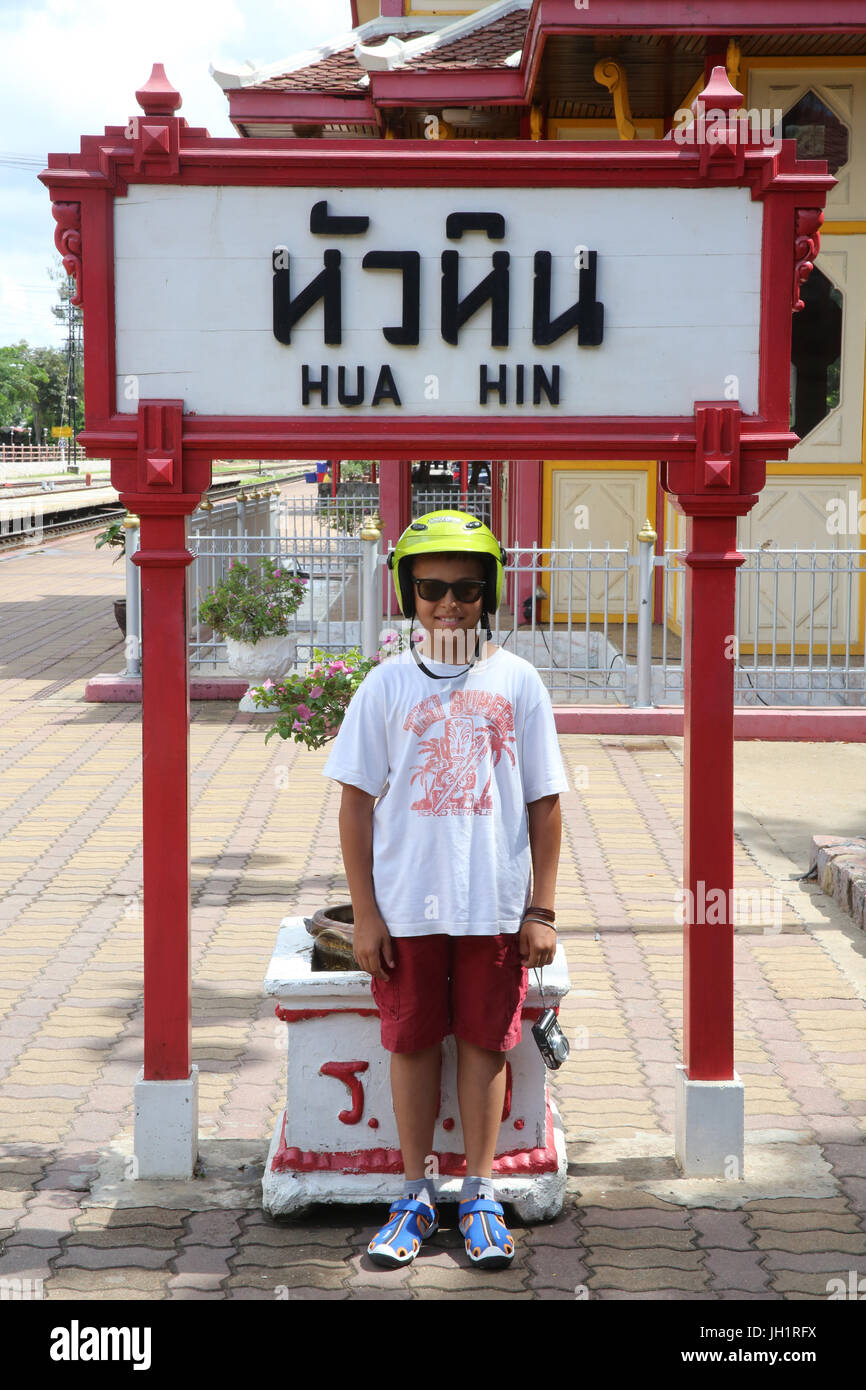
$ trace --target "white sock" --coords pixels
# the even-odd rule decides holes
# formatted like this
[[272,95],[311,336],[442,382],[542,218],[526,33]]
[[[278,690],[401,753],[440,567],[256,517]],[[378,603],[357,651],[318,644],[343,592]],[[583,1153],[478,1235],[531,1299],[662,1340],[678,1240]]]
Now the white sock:
[[473,1176],[466,1176],[463,1181],[459,1198],[459,1202],[472,1201],[479,1199],[495,1200],[493,1179]]
[[422,1201],[432,1208],[435,1208],[435,1193],[430,1179],[425,1177],[413,1180],[405,1179],[403,1195],[404,1197]]

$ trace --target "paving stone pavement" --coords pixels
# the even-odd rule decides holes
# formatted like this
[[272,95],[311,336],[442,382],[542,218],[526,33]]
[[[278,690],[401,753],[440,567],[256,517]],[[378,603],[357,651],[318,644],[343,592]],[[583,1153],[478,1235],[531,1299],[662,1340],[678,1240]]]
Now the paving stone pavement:
[[[555,1222],[515,1230],[517,1258],[509,1270],[484,1274],[466,1267],[453,1209],[443,1206],[441,1231],[410,1268],[388,1273],[373,1268],[364,1250],[383,1208],[311,1209],[288,1222],[274,1222],[261,1211],[259,1179],[284,1082],[284,1030],[260,990],[280,919],[347,896],[339,851],[337,789],[320,775],[326,754],[264,739],[261,722],[224,703],[194,702],[191,717],[193,1041],[199,1076],[203,1175],[186,1184],[137,1184],[129,1179],[133,1085],[142,1051],[141,979],[140,707],[84,703],[84,681],[98,671],[123,669],[122,647],[110,606],[123,580],[87,535],[0,559],[3,612],[0,694],[0,1280],[40,1279],[45,1300],[465,1299],[814,1300],[827,1298],[829,1280],[866,1276],[866,975],[863,934],[817,887],[794,879],[807,868],[784,852],[784,768],[797,765],[797,745],[779,746],[779,778],[767,782],[764,810],[739,807],[735,874],[768,914],[736,931],[736,1065],[746,1084],[746,1170],[741,1182],[683,1180],[673,1159],[674,1065],[682,1050],[682,945],[672,908],[682,866],[682,741],[662,738],[562,736],[561,748],[576,789],[562,797],[564,834],[557,911],[574,986],[561,1012],[573,1053],[553,1083],[566,1127],[570,1162],[566,1205]],[[864,779],[862,752],[836,745],[826,751],[828,776]]]

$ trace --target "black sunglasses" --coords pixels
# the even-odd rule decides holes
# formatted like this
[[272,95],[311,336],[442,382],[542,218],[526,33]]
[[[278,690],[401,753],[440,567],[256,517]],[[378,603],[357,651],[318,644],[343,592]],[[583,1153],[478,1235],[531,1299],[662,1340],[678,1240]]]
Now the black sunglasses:
[[420,597],[426,601],[438,601],[451,589],[455,598],[459,602],[471,604],[476,602],[482,597],[486,586],[485,581],[479,580],[462,579],[450,584],[443,580],[434,578],[413,578],[413,582],[416,586]]

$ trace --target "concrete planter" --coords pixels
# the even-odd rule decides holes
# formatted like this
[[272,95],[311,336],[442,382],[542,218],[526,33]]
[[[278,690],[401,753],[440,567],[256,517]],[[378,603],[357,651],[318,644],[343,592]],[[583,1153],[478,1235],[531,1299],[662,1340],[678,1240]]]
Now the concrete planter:
[[[229,667],[234,673],[247,679],[249,686],[260,686],[269,678],[276,683],[290,670],[296,660],[297,638],[295,634],[264,638],[253,645],[225,636]],[[259,709],[248,690],[239,702],[239,711],[254,712]]]
[[[313,942],[302,917],[284,918],[264,983],[264,992],[275,999],[277,1015],[288,1024],[287,1105],[274,1130],[263,1179],[263,1205],[273,1215],[290,1214],[314,1202],[357,1203],[390,1199],[402,1191],[403,1167],[390,1095],[389,1057],[380,1044],[379,1017],[369,990],[369,974],[361,971],[313,971]],[[497,1191],[527,1221],[553,1219],[561,1209],[565,1193],[566,1159],[562,1123],[547,1086],[548,1075],[530,1031],[543,1006],[532,971],[520,1044],[509,1053],[508,1088],[494,1168]],[[437,1189],[444,1200],[456,1200],[465,1170],[462,1131],[456,1094],[456,1053],[453,1037],[444,1041],[441,1101],[434,1138]],[[570,986],[563,948],[558,947],[554,964],[543,972],[546,1005],[557,1008]]]

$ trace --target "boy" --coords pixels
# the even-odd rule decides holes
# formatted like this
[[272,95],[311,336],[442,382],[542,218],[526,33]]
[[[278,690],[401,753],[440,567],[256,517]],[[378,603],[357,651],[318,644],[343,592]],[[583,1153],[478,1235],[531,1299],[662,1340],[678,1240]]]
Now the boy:
[[[371,989],[381,1017],[382,1044],[391,1054],[391,1090],[406,1178],[403,1199],[393,1202],[388,1221],[367,1247],[372,1260],[391,1268],[408,1263],[437,1228],[435,1193],[428,1171],[438,1103],[442,1039],[453,1031],[457,1047],[458,1100],[464,1135],[467,1174],[460,1195],[459,1222],[471,1262],[494,1268],[509,1265],[515,1249],[490,1178],[504,1101],[506,1052],[521,1039],[520,1016],[530,969],[552,963],[556,944],[553,907],[561,831],[559,793],[567,789],[548,692],[531,663],[487,641],[479,663],[481,633],[501,599],[505,554],[487,526],[463,512],[441,511],[423,516],[406,528],[390,558],[400,610],[411,619],[409,649],[372,670],[354,694],[323,772],[343,784],[339,824],[343,859],[354,911],[354,953],[358,965],[372,975]],[[419,651],[411,638],[416,617],[425,635]]]

